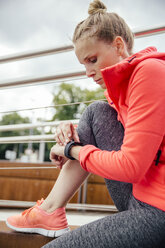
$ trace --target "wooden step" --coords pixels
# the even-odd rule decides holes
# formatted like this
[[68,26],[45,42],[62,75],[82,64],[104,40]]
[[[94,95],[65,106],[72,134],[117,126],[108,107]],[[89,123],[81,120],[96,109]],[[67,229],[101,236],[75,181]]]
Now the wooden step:
[[[5,200],[34,201],[35,202],[39,199],[47,197],[53,186],[58,177],[60,171],[55,168],[53,168],[51,163],[42,163],[38,164],[34,163],[30,163],[10,162],[6,160],[0,160],[0,180],[1,184],[0,191],[0,200]],[[109,195],[107,188],[105,185],[104,179],[96,175],[91,175],[88,177],[87,190],[86,192],[86,187],[82,187],[80,191],[75,194],[71,199],[69,203],[81,203],[94,204],[113,205],[113,202]],[[21,168],[26,166],[26,169],[16,169],[17,168]],[[44,169],[48,167],[52,169]],[[87,195],[83,199],[83,195]],[[10,169],[14,167],[15,169]]]
[[[47,237],[37,234],[28,234],[16,232],[7,227],[5,222],[4,221],[0,221],[0,248],[40,248],[44,245],[52,240],[53,240],[53,238]],[[72,230],[77,228],[79,226],[70,226],[71,231]]]

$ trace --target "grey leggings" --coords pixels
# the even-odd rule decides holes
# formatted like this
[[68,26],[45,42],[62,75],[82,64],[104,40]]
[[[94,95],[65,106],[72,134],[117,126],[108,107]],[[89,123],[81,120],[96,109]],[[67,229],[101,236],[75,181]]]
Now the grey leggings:
[[[105,179],[106,184],[110,194],[119,212],[116,214],[109,215],[106,217],[83,226],[73,231],[69,232],[45,245],[44,248],[102,248],[165,248],[165,212],[137,200],[132,196],[132,186],[130,183],[126,183]],[[119,150],[123,140],[124,130],[120,122],[117,121],[117,115],[115,110],[110,107],[107,103],[98,101],[90,105],[83,114],[79,124],[78,131],[80,139],[83,144],[93,144],[101,149],[108,150]]]

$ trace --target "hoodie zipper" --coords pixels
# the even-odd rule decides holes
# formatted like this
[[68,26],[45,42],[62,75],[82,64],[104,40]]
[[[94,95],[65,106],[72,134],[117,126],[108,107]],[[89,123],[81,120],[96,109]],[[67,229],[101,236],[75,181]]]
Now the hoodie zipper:
[[159,162],[162,150],[161,152],[161,149],[159,149],[157,153],[157,156],[155,164],[157,166]]

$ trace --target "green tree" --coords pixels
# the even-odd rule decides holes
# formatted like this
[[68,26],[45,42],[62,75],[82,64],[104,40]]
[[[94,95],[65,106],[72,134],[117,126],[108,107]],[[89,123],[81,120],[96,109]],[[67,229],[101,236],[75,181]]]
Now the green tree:
[[[60,86],[58,91],[54,94],[54,98],[53,101],[55,105],[68,104],[79,102],[101,99],[105,98],[103,92],[101,88],[94,91],[88,90],[89,89],[82,90],[80,87],[69,84],[63,83]],[[64,106],[60,106],[56,107],[55,111],[56,111],[55,115],[53,116],[53,120],[67,120],[79,118],[85,108],[88,104],[81,103],[81,104],[68,105]]]
[[[8,114],[3,116],[1,122],[0,120],[0,125],[8,125],[15,124],[30,123],[30,121],[28,117],[22,117],[17,113],[11,113],[13,114]],[[22,152],[27,148],[27,144],[0,144],[0,159],[5,159],[5,154],[6,150],[14,150],[18,152],[16,153]],[[0,137],[9,137],[14,136],[29,135],[29,130],[18,130],[14,131],[6,131],[0,132]],[[38,144],[33,144],[33,148],[36,149],[38,149]],[[35,128],[34,133],[35,134],[39,134],[39,133]]]

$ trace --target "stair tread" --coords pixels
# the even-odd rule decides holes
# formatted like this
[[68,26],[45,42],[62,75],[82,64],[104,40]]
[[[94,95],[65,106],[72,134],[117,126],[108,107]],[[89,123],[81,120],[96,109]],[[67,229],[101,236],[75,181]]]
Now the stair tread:
[[[0,221],[0,247],[3,248],[40,248],[45,244],[49,242],[55,238],[46,237],[38,234],[29,234],[17,232],[9,228],[4,221]],[[69,226],[71,230],[78,228],[78,226]]]

